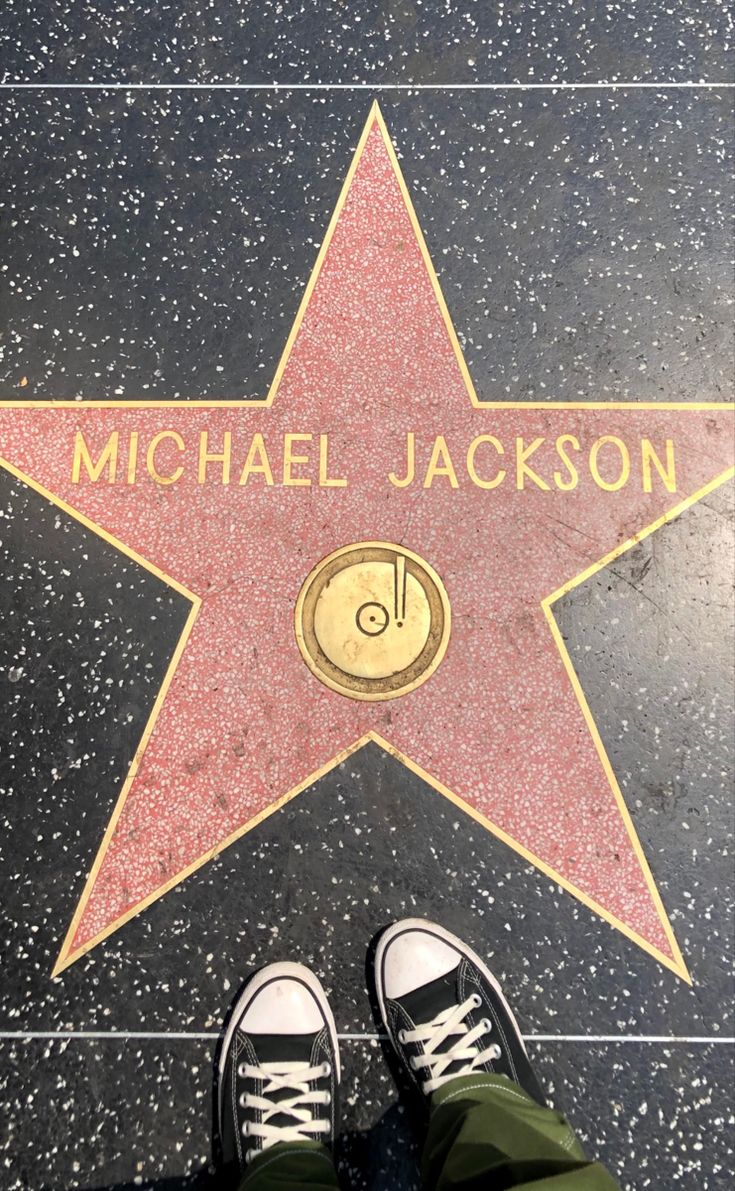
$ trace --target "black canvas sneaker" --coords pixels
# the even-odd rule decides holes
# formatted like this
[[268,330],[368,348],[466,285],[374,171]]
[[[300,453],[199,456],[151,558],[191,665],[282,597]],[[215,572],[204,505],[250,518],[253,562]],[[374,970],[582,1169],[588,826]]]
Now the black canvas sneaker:
[[540,1104],[545,1105],[544,1095],[532,1070],[520,1030],[497,981],[474,951],[441,926],[419,919],[406,919],[388,928],[380,938],[375,954],[375,983],[383,1022],[395,1049],[415,1086],[426,1100],[439,1087],[458,1076],[485,1073],[505,1074]]
[[284,962],[267,966],[252,977],[234,1007],[222,1045],[219,1063],[218,1113],[223,1165],[229,1172],[240,1174],[255,1156],[277,1143],[315,1141],[331,1146],[336,1134],[340,1066],[337,1035],[333,1016],[319,980],[309,969],[296,963]]

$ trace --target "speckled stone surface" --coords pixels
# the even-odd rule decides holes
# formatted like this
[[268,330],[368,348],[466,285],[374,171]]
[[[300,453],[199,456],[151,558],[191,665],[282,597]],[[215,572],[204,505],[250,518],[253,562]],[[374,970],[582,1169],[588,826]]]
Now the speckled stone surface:
[[40,0],[9,0],[4,19],[3,56],[5,77],[11,80],[82,80],[169,82],[204,81],[310,83],[481,83],[489,78],[498,81],[724,80],[728,78],[728,9],[723,0],[714,0],[705,8],[692,0],[621,0],[552,7],[539,0],[501,0],[491,5],[475,0],[448,3],[414,0],[395,3],[367,0],[356,10],[337,0],[289,5],[267,0],[258,5],[227,0],[186,4],[139,2],[108,8],[83,0],[50,8]]
[[[268,388],[373,95],[369,92],[283,93],[3,93],[5,171],[14,180],[0,200],[13,231],[1,277],[9,314],[1,372],[3,393],[21,398],[258,398]],[[380,94],[381,105],[407,173],[412,196],[479,395],[492,400],[729,400],[730,320],[726,173],[730,159],[731,93],[645,91]]]
[[[48,974],[189,608],[186,600],[0,471],[0,955],[0,1191],[180,1191],[210,1187],[212,1063],[220,1022],[240,983],[256,965],[287,957],[312,963],[330,992],[340,1031],[375,1033],[365,982],[365,945],[394,917],[424,913],[463,935],[487,957],[513,1003],[546,1087],[627,1191],[723,1191],[733,1176],[732,1033],[732,486],[721,488],[556,604],[557,618],[693,977],[690,988],[371,744],[51,982]],[[1,92],[6,184],[0,202],[10,237],[1,272],[3,327],[0,398],[259,398],[268,387],[371,99],[372,92]],[[731,394],[729,234],[729,93],[659,91],[386,93],[380,96],[478,393],[494,400],[730,400]],[[436,4],[280,6],[98,6],[7,3],[0,24],[3,67],[9,80],[427,82],[727,79],[724,4],[485,5],[479,1],[440,9]],[[361,1191],[418,1191],[416,1123],[371,1038],[344,1040],[343,1184]],[[81,1032],[182,1032],[184,1038],[83,1038]]]

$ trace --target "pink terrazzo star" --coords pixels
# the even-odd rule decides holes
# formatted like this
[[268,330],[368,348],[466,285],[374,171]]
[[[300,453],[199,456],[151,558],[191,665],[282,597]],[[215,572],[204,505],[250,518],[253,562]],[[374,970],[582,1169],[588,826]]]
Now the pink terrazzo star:
[[[550,610],[550,601],[651,528],[721,482],[732,457],[732,410],[670,408],[482,406],[473,393],[378,112],[373,110],[273,389],[262,405],[95,406],[87,404],[0,410],[1,451],[10,469],[77,513],[192,595],[192,614],[55,968],[61,970],[369,738],[376,739],[565,887],[680,975],[687,971]],[[417,690],[388,702],[358,702],[323,686],[303,663],[294,635],[294,606],[304,578],[321,558],[343,545],[376,539],[399,543],[418,553],[442,576],[452,607],[452,632],[446,656],[432,677]],[[630,452],[630,477],[616,490],[603,490],[589,471],[589,447],[602,436],[622,440]],[[114,430],[119,433],[117,478],[72,478],[71,459],[78,430],[95,459]],[[226,433],[232,434],[229,484],[216,460],[198,482],[197,450],[203,430],[211,453],[223,452]],[[310,486],[283,486],[284,434],[311,434],[291,447],[309,460],[291,469]],[[626,466],[619,447],[609,441],[598,448],[598,475],[615,484]],[[261,433],[274,481],[270,486],[262,452],[251,457],[262,469],[239,483],[254,433]],[[390,483],[389,473],[404,474],[407,433],[415,433],[416,477],[404,488]],[[319,486],[319,435],[328,434],[327,476],[348,486]],[[446,443],[430,487],[423,482],[437,435]],[[661,463],[644,478],[641,439],[650,440]],[[575,487],[555,444],[561,435],[579,476]],[[131,434],[137,437],[136,483],[127,484]],[[466,469],[467,449],[482,434],[474,458],[475,478],[492,487],[478,486]],[[517,437],[525,447],[542,438],[524,468],[517,461]],[[161,484],[145,468],[151,441],[164,431],[150,457]],[[675,488],[665,452],[667,438],[674,444]]]

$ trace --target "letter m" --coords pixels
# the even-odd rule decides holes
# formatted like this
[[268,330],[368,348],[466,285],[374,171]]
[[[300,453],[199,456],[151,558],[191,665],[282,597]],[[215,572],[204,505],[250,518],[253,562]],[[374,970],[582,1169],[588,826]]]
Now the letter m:
[[108,483],[114,483],[116,479],[119,437],[119,432],[115,431],[111,433],[95,461],[93,461],[90,451],[82,431],[77,431],[75,439],[72,467],[72,483],[79,483],[82,464],[86,470],[88,478],[92,481],[98,481],[106,467],[108,472],[107,479]]

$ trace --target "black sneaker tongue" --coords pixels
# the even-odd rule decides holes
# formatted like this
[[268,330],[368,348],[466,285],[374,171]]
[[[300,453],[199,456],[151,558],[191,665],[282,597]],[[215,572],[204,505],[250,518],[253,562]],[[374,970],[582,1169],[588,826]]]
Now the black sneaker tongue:
[[[260,1063],[285,1062],[303,1063],[308,1066],[312,1066],[312,1055],[316,1034],[300,1035],[270,1035],[248,1034],[249,1039],[255,1050]],[[269,1124],[279,1127],[296,1125],[296,1119],[289,1113],[285,1112],[269,1117]],[[294,1088],[289,1087],[268,1094],[268,1098],[275,1103],[293,1098],[297,1093]],[[262,1076],[267,1087],[268,1076],[264,1071]],[[312,1106],[312,1111],[316,1110],[316,1106]],[[294,1080],[299,1079],[295,1073]]]
[[433,1020],[442,1011],[457,1004],[457,969],[456,969],[430,983],[422,986],[398,999],[402,1006],[417,1025],[425,1024]]
[[303,1062],[310,1065],[316,1034],[303,1034],[273,1035],[248,1033],[248,1037],[256,1053],[259,1062]]

